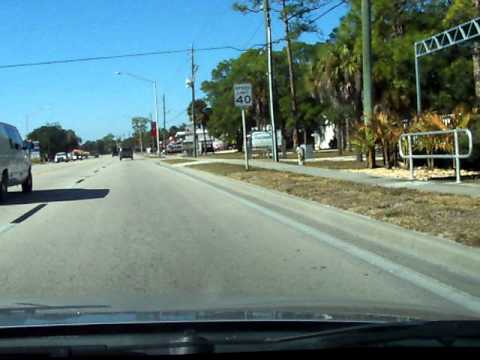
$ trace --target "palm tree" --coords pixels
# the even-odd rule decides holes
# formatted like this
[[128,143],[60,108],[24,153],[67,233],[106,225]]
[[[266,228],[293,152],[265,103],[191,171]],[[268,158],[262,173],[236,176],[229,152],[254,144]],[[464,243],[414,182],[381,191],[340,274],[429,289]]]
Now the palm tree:
[[395,161],[391,158],[392,153],[395,154],[394,150],[402,132],[402,129],[400,119],[396,114],[384,110],[380,111],[377,110],[374,115],[374,118],[372,122],[372,127],[375,134],[375,142],[381,145],[383,152],[384,164],[385,168],[390,169]]
[[[332,45],[326,45],[328,49],[323,49],[317,61],[311,68],[311,74],[306,80],[312,84],[313,92],[320,101],[326,101],[330,102],[335,113],[345,113],[341,108],[349,107],[353,107],[354,118],[360,118],[361,110],[361,83],[360,60],[357,56],[352,55],[352,50],[345,44],[336,44]],[[337,124],[340,144],[339,151],[341,152],[346,143],[350,147],[350,125],[351,115],[337,118]],[[345,133],[346,139],[342,138]]]
[[203,136],[205,148],[205,154],[207,150],[206,145],[207,140],[206,135],[206,130],[208,122],[209,121],[212,110],[208,107],[203,107],[205,108],[202,108],[200,113],[201,115],[199,120],[202,125]]
[[[428,112],[416,117],[410,131],[427,131],[446,130],[460,128],[468,128],[474,118],[471,112],[469,112],[464,106],[460,105],[454,109],[448,122],[444,120],[441,116],[433,112]],[[425,150],[427,154],[432,154],[436,151],[453,152],[454,143],[451,136],[442,137],[426,136],[421,138],[418,144],[418,148],[421,150]],[[429,168],[434,168],[434,159],[428,159],[427,162]]]
[[[196,124],[201,124],[202,128],[203,136],[203,140],[202,151],[204,150],[204,146],[206,146],[206,130],[207,124],[210,118],[211,112],[211,108],[209,108],[206,102],[202,99],[197,99],[194,106],[195,108],[195,116]],[[192,117],[191,111],[192,107],[190,103],[187,109],[187,112],[190,118]]]

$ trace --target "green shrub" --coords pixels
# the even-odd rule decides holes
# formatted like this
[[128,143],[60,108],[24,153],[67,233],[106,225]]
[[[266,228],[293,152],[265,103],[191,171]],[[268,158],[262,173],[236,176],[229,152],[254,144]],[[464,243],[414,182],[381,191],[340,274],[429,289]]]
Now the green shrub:
[[[472,155],[468,159],[462,160],[462,168],[474,169],[475,170],[480,170],[480,115],[476,115],[472,122],[471,126],[469,128],[472,134],[473,142],[473,148]],[[466,137],[462,136],[460,143],[460,152],[465,153],[468,149],[468,142]]]

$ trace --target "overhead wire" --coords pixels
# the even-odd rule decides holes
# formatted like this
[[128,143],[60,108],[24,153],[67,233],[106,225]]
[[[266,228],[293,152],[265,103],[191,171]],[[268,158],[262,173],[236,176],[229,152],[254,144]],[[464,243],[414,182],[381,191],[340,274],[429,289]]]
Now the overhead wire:
[[342,5],[346,3],[346,0],[341,0],[339,3],[331,7],[317,16],[310,20],[308,21],[313,22],[314,22],[318,20],[324,16],[331,12]]
[[176,114],[176,115],[171,118],[169,122],[171,123],[175,121],[182,115],[186,113],[188,111],[185,109],[181,111]]
[[259,23],[258,25],[252,34],[245,43],[244,48],[248,47],[249,46],[251,42],[257,34],[261,27],[262,27],[263,23],[263,18]]
[[[50,65],[72,63],[94,61],[139,57],[159,55],[163,55],[183,53],[187,53],[191,51],[191,49],[175,49],[173,50],[168,50],[144,52],[113,55],[105,56],[87,57],[45,61],[21,63],[9,64],[1,64],[0,69],[37,66],[46,65]],[[224,50],[232,50],[240,52],[244,52],[254,48],[265,47],[265,44],[257,44],[245,49],[246,48],[240,48],[233,46],[222,46],[212,47],[196,48],[195,52],[202,52]]]

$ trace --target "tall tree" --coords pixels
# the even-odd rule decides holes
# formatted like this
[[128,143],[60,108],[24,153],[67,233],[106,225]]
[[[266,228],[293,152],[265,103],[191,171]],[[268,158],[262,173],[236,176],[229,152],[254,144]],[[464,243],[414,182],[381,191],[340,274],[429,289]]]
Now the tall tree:
[[147,131],[147,126],[150,122],[151,121],[147,118],[143,117],[133,117],[131,121],[132,123],[132,127],[134,134],[134,136],[137,136],[139,140],[140,150],[140,152],[143,152],[144,136],[144,135]]
[[[206,151],[206,129],[210,117],[211,111],[204,99],[196,99],[194,107],[195,111],[195,116],[196,122],[201,124],[203,133],[203,139],[204,141],[202,147],[202,151]],[[192,119],[192,104],[190,103],[187,109],[188,116]]]
[[[456,0],[451,4],[443,21],[444,26],[449,27],[454,26],[480,16],[480,0]],[[476,100],[476,107],[480,106],[480,42],[474,40],[472,48],[472,57],[473,73],[474,85]]]
[[[293,52],[292,43],[297,40],[302,33],[316,31],[317,29],[315,22],[314,12],[332,3],[332,0],[272,0],[272,10],[278,13],[284,27],[288,68],[288,72],[290,95],[290,111],[293,122],[293,146],[295,148],[299,141],[298,132],[301,120],[299,119],[298,106],[295,63],[295,56]],[[252,12],[259,12],[263,3],[263,0],[248,0],[241,2],[237,2],[233,5],[235,10],[245,13]]]
[[104,143],[105,149],[104,147],[104,152],[112,152],[116,146],[115,140],[115,136],[113,134],[109,133],[100,140]]
[[40,142],[40,151],[42,156],[48,156],[51,160],[57,152],[70,152],[76,148],[78,148],[81,142],[81,138],[77,136],[73,130],[65,130],[58,124],[47,124],[32,131],[28,136],[29,139]]
[[253,126],[260,128],[265,128],[267,121],[267,90],[265,72],[266,59],[260,50],[249,50],[236,59],[225,60],[219,63],[216,68],[212,71],[211,80],[202,82],[202,90],[206,95],[206,100],[211,107],[211,112],[209,118],[209,133],[214,136],[230,142],[236,142],[238,150],[242,150],[242,140],[241,114],[238,108],[234,107],[233,96],[233,87],[235,83],[240,83],[247,82],[252,84],[253,96],[253,102],[252,107],[247,110],[247,128],[249,129]]
[[326,44],[317,55],[317,61],[314,67],[311,68],[311,72],[309,80],[313,81],[314,91],[319,101],[326,103],[327,107],[332,109],[328,113],[329,120],[336,124],[338,147],[339,153],[342,153],[345,147],[349,146],[350,127],[357,125],[351,120],[360,119],[362,111],[361,98],[361,61],[359,56],[354,54],[350,44],[339,42],[335,44]]

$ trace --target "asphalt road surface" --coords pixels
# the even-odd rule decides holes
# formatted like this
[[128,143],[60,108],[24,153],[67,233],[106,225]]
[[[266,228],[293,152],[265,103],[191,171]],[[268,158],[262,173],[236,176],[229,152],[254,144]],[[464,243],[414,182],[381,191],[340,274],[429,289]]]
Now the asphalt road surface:
[[133,161],[107,156],[73,163],[40,165],[34,167],[34,193],[26,195],[12,188],[7,204],[0,205],[0,280],[2,305],[19,302],[39,302],[53,304],[110,304],[121,307],[180,308],[255,305],[269,306],[326,304],[352,306],[378,306],[432,309],[446,313],[469,313],[477,308],[476,298],[465,295],[471,306],[463,307],[455,296],[441,296],[451,290],[432,292],[429,286],[413,276],[397,276],[392,265],[365,260],[365,255],[326,244],[300,226],[284,221],[276,215],[275,210],[257,206],[249,200],[241,200],[214,186],[159,164],[157,160],[137,158]]

